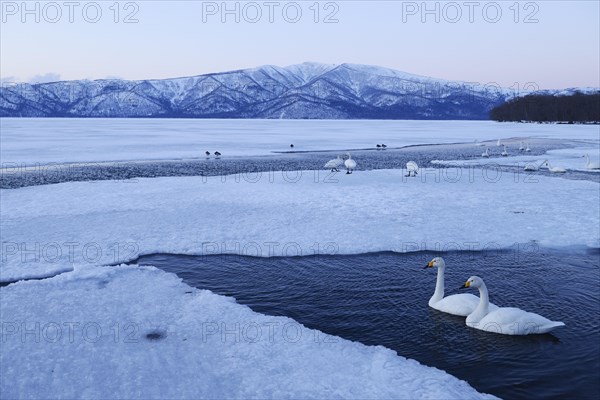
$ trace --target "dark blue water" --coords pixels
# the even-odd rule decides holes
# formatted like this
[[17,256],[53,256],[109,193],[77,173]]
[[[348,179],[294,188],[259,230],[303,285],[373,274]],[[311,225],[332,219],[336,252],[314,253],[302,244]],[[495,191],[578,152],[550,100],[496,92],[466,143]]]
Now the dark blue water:
[[427,365],[437,367],[467,381],[478,390],[509,399],[551,398],[600,399],[600,252],[594,250],[575,252],[539,250],[528,252],[457,252],[441,254],[447,262],[446,279],[447,294],[456,292],[469,276],[477,274],[485,279],[493,302],[502,306],[516,306],[566,323],[566,327],[560,328],[551,334],[524,336],[507,336],[466,328],[463,318],[441,313],[428,307],[427,303],[434,290],[436,271],[421,269],[430,259],[439,254],[423,252],[409,254],[381,253],[350,256],[319,256],[269,259],[237,256],[205,256],[153,255],[140,258],[138,264],[155,266],[176,274],[193,286],[229,296],[261,313],[288,316],[311,328],[370,345],[383,345]]

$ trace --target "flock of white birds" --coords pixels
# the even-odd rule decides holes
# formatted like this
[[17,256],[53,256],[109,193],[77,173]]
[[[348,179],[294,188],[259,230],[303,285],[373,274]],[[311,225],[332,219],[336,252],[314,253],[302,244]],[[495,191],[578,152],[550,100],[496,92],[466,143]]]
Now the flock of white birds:
[[437,310],[454,315],[466,317],[466,325],[473,328],[490,332],[508,335],[518,335],[541,334],[546,333],[558,327],[564,326],[564,322],[552,321],[540,315],[512,307],[499,307],[489,302],[489,293],[483,279],[477,276],[471,276],[461,288],[478,288],[480,297],[469,294],[456,294],[444,297],[445,283],[445,269],[446,265],[444,259],[440,257],[436,257],[427,264],[425,268],[437,267],[438,271],[435,291],[429,302],[429,306]]
[[[554,166],[550,164],[549,160],[545,159],[541,163],[531,162],[526,164],[524,168],[525,171],[538,171],[545,166],[549,172],[556,173],[563,173],[567,172],[567,169],[561,166]],[[600,170],[600,164],[596,162],[591,161],[589,154],[585,154],[581,157],[586,159],[585,169],[592,170]],[[496,144],[497,147],[504,147],[500,155],[503,157],[508,157],[509,155],[507,146],[499,139]],[[518,150],[521,152],[530,153],[531,149],[528,142],[521,141]],[[481,153],[481,157],[488,158],[493,155],[489,153],[489,148],[486,148],[485,152]],[[486,146],[485,143],[475,141],[476,146]]]

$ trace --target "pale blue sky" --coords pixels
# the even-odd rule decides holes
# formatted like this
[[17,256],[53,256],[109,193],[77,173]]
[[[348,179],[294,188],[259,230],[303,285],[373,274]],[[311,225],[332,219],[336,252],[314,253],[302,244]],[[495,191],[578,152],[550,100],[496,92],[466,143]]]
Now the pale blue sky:
[[[120,10],[115,24],[114,1],[97,1],[103,14],[95,24],[84,20],[83,7],[87,7],[86,19],[92,20],[97,16],[92,2],[82,1],[72,10],[74,23],[69,22],[69,8],[59,1],[61,17],[56,8],[41,1],[37,12],[33,1],[27,4],[34,13],[24,14],[20,1],[1,1],[0,76],[20,81],[119,77],[130,79],[171,78],[272,64],[283,66],[309,61],[337,64],[345,62],[378,65],[416,74],[485,84],[495,82],[503,86],[524,85],[532,81],[542,88],[561,88],[579,86],[600,86],[600,10],[598,1],[554,1],[516,2],[475,2],[471,22],[468,8],[463,1],[437,3],[439,22],[435,21],[436,13],[422,15],[422,2],[382,1],[297,1],[303,14],[296,23],[287,22],[296,16],[295,5],[287,1],[273,1],[273,23],[269,22],[269,6],[262,0],[256,2],[263,16],[254,24],[257,7],[239,1],[239,23],[234,22],[235,14],[221,15],[221,2],[181,1],[136,1],[125,10],[126,1],[118,2]],[[337,8],[336,23],[323,23],[326,16]],[[128,13],[135,11],[136,23],[122,23]],[[219,8],[214,16],[202,13],[214,6]],[[316,24],[313,3],[318,3],[320,11]],[[537,22],[524,23],[531,13]],[[429,2],[426,7],[435,11],[436,2]],[[496,18],[496,4],[503,14]],[[227,7],[234,8],[236,2],[229,2]]]

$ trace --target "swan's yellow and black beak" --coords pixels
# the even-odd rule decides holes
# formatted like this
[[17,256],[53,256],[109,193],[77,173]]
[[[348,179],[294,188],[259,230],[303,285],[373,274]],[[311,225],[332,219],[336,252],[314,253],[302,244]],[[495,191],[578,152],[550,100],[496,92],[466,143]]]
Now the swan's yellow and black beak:
[[463,289],[471,287],[470,286],[470,281],[467,281],[464,285],[459,288],[459,289]]
[[433,267],[433,261],[431,261],[422,269],[425,269]]

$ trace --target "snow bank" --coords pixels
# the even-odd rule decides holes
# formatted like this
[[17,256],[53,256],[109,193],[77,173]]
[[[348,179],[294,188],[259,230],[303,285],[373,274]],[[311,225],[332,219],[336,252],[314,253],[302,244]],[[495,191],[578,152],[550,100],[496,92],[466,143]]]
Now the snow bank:
[[229,298],[216,295],[209,291],[192,289],[175,276],[153,268],[121,267],[85,267],[47,280],[22,282],[1,288],[2,348],[0,355],[0,387],[3,398],[128,398],[157,399],[216,398],[239,399],[266,398],[356,398],[433,399],[450,398],[473,399],[494,397],[478,393],[466,383],[444,372],[405,358],[386,348],[367,346],[309,329],[288,318],[267,316],[256,313]]
[[585,246],[600,247],[600,192],[598,183],[543,176],[502,172],[495,169],[422,169],[418,178],[404,178],[405,171],[391,170],[333,174],[326,171],[282,172],[233,175],[222,177],[188,177],[139,179],[128,181],[73,182],[0,191],[2,214],[2,261],[0,279],[4,282],[37,275],[43,276],[79,265],[108,265],[135,259],[141,254],[159,253],[198,254],[207,255],[229,253],[257,256],[287,256],[321,254],[353,254],[378,251],[462,250],[507,248],[515,244],[535,243],[547,247]]

